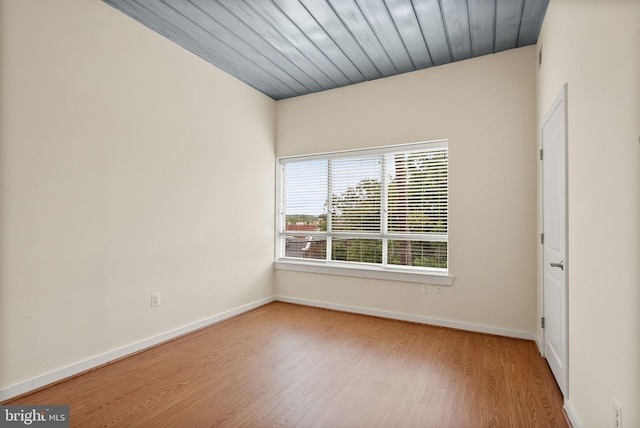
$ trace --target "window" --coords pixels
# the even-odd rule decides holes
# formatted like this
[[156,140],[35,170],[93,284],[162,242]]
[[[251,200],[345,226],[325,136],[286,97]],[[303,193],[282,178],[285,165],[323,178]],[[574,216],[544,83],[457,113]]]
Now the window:
[[[354,269],[419,274],[448,275],[448,146],[447,141],[432,142],[278,159],[278,217],[276,267],[290,269],[292,265],[314,267],[348,268],[353,275]],[[427,282],[414,276],[412,281]]]

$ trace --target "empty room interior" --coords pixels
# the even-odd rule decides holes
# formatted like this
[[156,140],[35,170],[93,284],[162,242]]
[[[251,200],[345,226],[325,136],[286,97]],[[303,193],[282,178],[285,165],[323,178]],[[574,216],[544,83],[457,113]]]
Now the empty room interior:
[[299,0],[230,1],[226,0],[0,0],[0,405],[69,405],[71,426],[507,426],[640,427],[640,0]]

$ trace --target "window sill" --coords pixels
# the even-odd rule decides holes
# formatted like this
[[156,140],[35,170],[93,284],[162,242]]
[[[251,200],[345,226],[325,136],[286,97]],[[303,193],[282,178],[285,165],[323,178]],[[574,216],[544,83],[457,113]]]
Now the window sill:
[[454,276],[450,275],[446,272],[426,271],[414,272],[406,270],[398,270],[391,268],[386,268],[379,266],[348,266],[330,265],[320,262],[316,263],[300,262],[292,260],[280,260],[273,263],[276,270],[285,270],[333,275],[356,277],[417,283],[451,286],[454,281]]

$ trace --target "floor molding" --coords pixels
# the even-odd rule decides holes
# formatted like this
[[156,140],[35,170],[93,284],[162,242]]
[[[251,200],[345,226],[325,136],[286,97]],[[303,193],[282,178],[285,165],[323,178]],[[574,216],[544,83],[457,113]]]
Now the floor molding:
[[275,297],[267,297],[204,319],[166,332],[99,355],[50,372],[2,389],[0,389],[0,403],[50,385],[91,370],[117,360],[158,345],[162,343],[236,316],[275,301]]
[[582,425],[572,404],[570,400],[566,399],[564,400],[564,404],[563,406],[571,424],[572,428],[582,428],[583,425]]
[[544,351],[543,344],[540,337],[536,335],[535,340],[536,345],[541,356],[545,357]]
[[345,305],[319,301],[295,298],[283,296],[276,296],[274,300],[290,303],[336,310],[399,320],[451,328],[475,332],[492,334],[502,336],[530,340],[536,340],[535,333],[521,331],[468,323],[454,321],[408,314],[398,313],[354,306]]

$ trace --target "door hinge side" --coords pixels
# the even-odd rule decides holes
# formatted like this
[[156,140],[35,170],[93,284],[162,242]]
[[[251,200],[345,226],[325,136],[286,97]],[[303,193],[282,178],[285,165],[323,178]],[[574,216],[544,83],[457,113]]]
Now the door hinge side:
[[545,317],[541,317],[541,328],[544,329],[545,327]]
[[543,160],[543,149],[540,149],[539,152],[539,156],[540,160]]
[[540,236],[540,240],[541,244],[544,244],[544,233],[541,233]]

